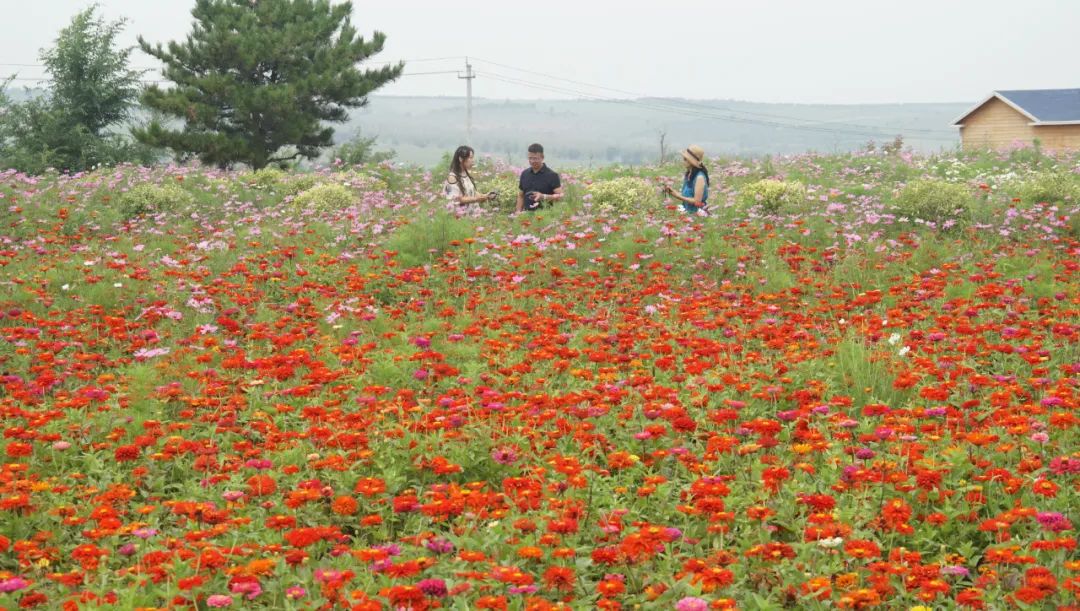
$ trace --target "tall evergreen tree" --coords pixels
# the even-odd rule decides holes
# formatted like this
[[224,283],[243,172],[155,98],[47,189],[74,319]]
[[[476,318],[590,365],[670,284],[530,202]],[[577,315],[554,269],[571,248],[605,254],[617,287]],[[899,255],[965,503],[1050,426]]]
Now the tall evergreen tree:
[[348,108],[365,106],[368,93],[400,76],[403,64],[362,71],[356,66],[382,50],[386,37],[377,30],[367,42],[351,24],[352,3],[333,4],[328,0],[196,0],[193,29],[184,42],[152,46],[139,37],[141,49],[165,63],[163,75],[176,86],[166,89],[150,85],[141,97],[144,105],[183,122],[183,128],[173,130],[156,121],[133,133],[141,142],[171,148],[182,156],[195,155],[203,162],[225,168],[240,161],[256,168],[301,157],[315,158],[322,148],[332,144],[333,129],[324,122],[345,122]]

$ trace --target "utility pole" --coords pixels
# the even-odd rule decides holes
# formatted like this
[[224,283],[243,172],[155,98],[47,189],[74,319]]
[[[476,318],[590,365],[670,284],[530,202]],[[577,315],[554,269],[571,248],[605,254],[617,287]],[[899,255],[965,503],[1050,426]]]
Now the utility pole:
[[659,130],[659,140],[660,150],[659,163],[661,166],[664,164],[666,155],[665,141],[666,137],[666,131],[662,130]]
[[471,142],[472,122],[472,81],[477,76],[473,73],[471,64],[466,56],[466,71],[464,76],[458,75],[458,79],[465,79],[467,87],[466,92],[466,133],[465,144],[470,146]]

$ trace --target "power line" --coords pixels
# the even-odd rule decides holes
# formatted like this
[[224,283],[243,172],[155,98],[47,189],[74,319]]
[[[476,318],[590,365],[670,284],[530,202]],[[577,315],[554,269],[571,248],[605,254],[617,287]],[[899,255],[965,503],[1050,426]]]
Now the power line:
[[[48,77],[20,77],[16,75],[12,75],[8,77],[0,77],[0,81],[12,80],[13,81],[24,82],[47,83],[54,80]],[[403,73],[399,76],[404,77],[446,74],[457,74],[459,71],[451,70],[445,70],[441,71],[429,71],[421,72]],[[146,84],[163,84],[172,83],[173,81],[162,79],[139,79],[135,82]]]
[[429,71],[425,72],[403,73],[399,76],[413,76],[428,75],[451,74],[458,74],[460,71],[452,70],[443,70],[441,71]]
[[[393,60],[374,62],[366,62],[367,65],[390,65],[400,63],[419,63],[440,61],[457,60],[461,59],[465,56],[448,56],[446,57],[437,57]],[[46,64],[34,63],[14,63],[0,62],[0,66],[11,67],[45,68]],[[131,70],[140,71],[151,71],[160,69],[160,67],[130,67]]]
[[[632,106],[652,110],[675,113],[700,118],[729,121],[730,122],[835,134],[845,134],[876,138],[888,138],[896,135],[879,131],[873,131],[869,128],[857,130],[853,129],[834,129],[812,125],[787,124],[778,122],[698,111],[682,107],[633,100],[604,97],[574,89],[516,78],[492,72],[484,72],[479,74],[504,82],[529,88],[564,94],[576,95],[585,98],[603,102]],[[952,141],[956,139],[928,135],[921,138],[931,140]]]
[[[512,66],[480,58],[473,58],[477,61],[516,71],[596,89],[614,92],[639,98],[647,98],[659,100],[663,103],[699,108],[712,111],[721,111],[775,119],[800,122],[805,125],[810,126],[827,121],[817,121],[806,123],[807,119],[769,113],[763,113],[738,109],[710,104],[652,96],[636,92],[593,84]],[[830,123],[834,125],[846,126],[856,130],[885,130],[893,128],[888,127],[864,125],[848,123]],[[937,134],[945,134],[952,133],[945,130],[939,130],[916,128],[911,128],[903,130],[910,133]]]

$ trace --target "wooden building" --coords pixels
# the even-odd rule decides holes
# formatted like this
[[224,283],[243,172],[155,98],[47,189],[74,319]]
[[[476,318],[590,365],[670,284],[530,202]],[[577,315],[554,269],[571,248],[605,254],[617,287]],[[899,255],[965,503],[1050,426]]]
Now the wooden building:
[[1037,138],[1044,150],[1080,149],[1080,89],[1048,89],[1044,90],[1024,90],[996,91],[962,115],[952,124],[959,127],[962,147],[966,150],[1003,149],[1022,144],[1031,146]]

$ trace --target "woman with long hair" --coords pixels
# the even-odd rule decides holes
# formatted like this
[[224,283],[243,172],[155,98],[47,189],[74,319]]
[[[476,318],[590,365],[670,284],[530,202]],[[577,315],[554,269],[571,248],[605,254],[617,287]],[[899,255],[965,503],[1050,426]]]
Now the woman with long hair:
[[704,165],[704,150],[700,146],[690,145],[687,149],[681,152],[686,169],[681,191],[677,192],[669,185],[665,185],[664,190],[673,197],[681,201],[684,211],[690,214],[695,214],[701,211],[707,213],[707,202],[710,179],[707,170]]
[[448,199],[461,205],[473,204],[495,199],[495,192],[480,195],[476,194],[476,187],[470,171],[474,164],[475,153],[473,149],[465,144],[456,149],[452,158],[449,173],[447,177],[444,192]]

